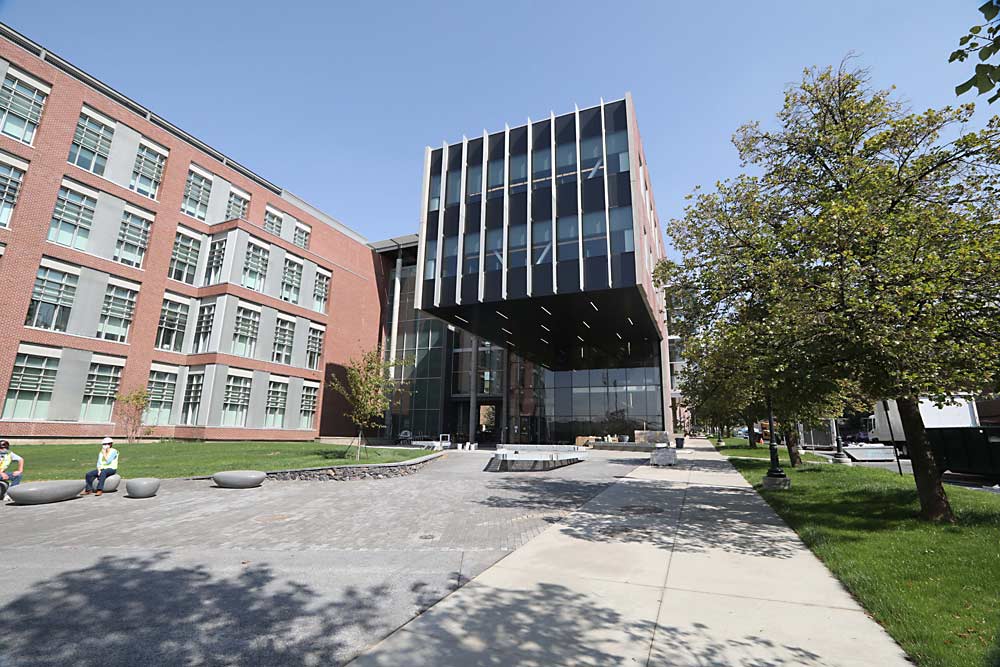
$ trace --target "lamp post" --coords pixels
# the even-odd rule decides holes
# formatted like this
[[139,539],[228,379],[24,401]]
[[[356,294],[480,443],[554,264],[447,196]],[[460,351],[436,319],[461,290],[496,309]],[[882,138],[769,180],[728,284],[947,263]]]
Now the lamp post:
[[840,434],[838,420],[833,418],[831,421],[835,438],[836,451],[831,460],[831,463],[845,465],[852,465],[852,461],[846,454],[843,449],[843,441]]
[[772,402],[770,394],[768,394],[767,398],[768,420],[770,435],[769,443],[770,467],[763,481],[763,487],[766,489],[787,489],[791,486],[791,481],[783,470],[780,465],[777,445],[775,437],[775,423]]

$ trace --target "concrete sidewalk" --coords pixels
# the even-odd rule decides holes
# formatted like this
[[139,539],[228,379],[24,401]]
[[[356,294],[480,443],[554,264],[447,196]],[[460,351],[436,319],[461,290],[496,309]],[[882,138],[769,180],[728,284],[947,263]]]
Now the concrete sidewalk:
[[355,667],[409,665],[458,666],[646,665],[655,666],[792,665],[910,667],[901,649],[861,608],[740,475],[707,441],[693,440],[675,468],[640,467],[571,514],[384,639],[350,664]]

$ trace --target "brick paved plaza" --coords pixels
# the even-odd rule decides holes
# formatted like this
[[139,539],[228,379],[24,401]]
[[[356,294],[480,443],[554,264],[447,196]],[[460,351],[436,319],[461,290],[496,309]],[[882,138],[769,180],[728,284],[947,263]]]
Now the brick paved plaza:
[[0,601],[10,619],[4,638],[5,665],[127,664],[188,665],[217,664],[338,664],[348,660],[600,492],[644,460],[631,454],[594,452],[589,462],[543,473],[482,473],[488,455],[480,452],[451,452],[413,475],[396,479],[350,482],[268,482],[257,490],[212,489],[210,481],[167,480],[154,500],[130,500],[119,493],[42,506],[2,507],[5,542],[0,552],[7,571]]

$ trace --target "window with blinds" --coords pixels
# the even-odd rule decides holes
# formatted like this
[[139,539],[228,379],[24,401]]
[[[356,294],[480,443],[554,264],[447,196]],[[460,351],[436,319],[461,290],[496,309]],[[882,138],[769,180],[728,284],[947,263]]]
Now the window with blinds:
[[252,380],[248,377],[229,375],[226,384],[223,402],[222,426],[245,426],[250,397]]
[[307,365],[308,369],[317,370],[319,367],[322,359],[324,331],[314,327],[310,327],[307,338],[306,347]]
[[148,146],[140,144],[138,149],[129,188],[138,193],[152,199],[156,198],[165,166],[166,156]]
[[80,250],[86,250],[90,232],[92,226],[97,203],[95,198],[79,193],[64,186],[59,189],[47,239],[53,242]]
[[52,391],[55,385],[59,362],[59,358],[19,353],[16,357],[1,418],[6,420],[17,419],[33,419],[42,420],[46,419]]
[[117,342],[125,342],[133,319],[137,296],[136,291],[117,285],[109,284],[106,291],[98,327],[98,337]]
[[42,266],[37,271],[25,324],[27,326],[65,332],[75,297],[78,280],[77,275]]
[[307,386],[303,386],[300,401],[300,420],[299,427],[306,429],[314,428],[314,425],[318,399],[318,387]]
[[295,321],[277,318],[275,328],[272,361],[284,364],[292,364],[292,359],[295,330]]
[[0,227],[7,227],[9,223],[16,205],[24,175],[24,171],[10,165],[0,163]]
[[259,292],[263,291],[269,258],[269,250],[254,243],[248,243],[242,275],[242,285],[248,288]]
[[194,352],[199,353],[209,352],[210,347],[210,343],[216,309],[216,304],[204,304],[200,307],[195,331]]
[[40,122],[43,109],[47,96],[44,92],[21,81],[8,71],[0,90],[0,132],[17,140],[30,145]]
[[184,396],[182,405],[181,422],[186,425],[194,425],[197,423],[201,404],[204,381],[204,373],[189,373],[187,377]]
[[283,216],[279,213],[274,212],[266,209],[264,219],[264,229],[269,232],[280,237],[283,227]]
[[329,297],[330,285],[330,277],[320,273],[316,273],[314,287],[314,299],[313,310],[320,312],[326,312],[327,305]]
[[150,425],[166,425],[171,423],[171,413],[175,397],[176,390],[177,374],[163,371],[151,371],[148,380],[147,389],[149,400],[144,422]]
[[212,184],[212,180],[192,170],[188,171],[181,211],[202,221],[206,220]]
[[74,135],[68,158],[68,162],[98,175],[103,175],[105,170],[114,133],[114,127],[100,122],[86,113],[81,113]]
[[211,285],[223,282],[222,275],[226,246],[226,239],[222,238],[211,241],[206,269],[205,285]]
[[266,404],[265,419],[265,428],[284,428],[284,418],[287,402],[288,387],[287,383],[277,382],[269,382]]
[[254,357],[259,328],[260,313],[253,309],[238,307],[234,329],[232,354],[247,357]]
[[280,294],[281,299],[294,304],[298,304],[302,279],[303,267],[301,263],[290,260],[286,258],[284,262]]
[[201,245],[201,241],[186,234],[178,233],[175,238],[175,242],[168,271],[168,277],[178,281],[194,285]]
[[311,229],[307,226],[299,224],[296,227],[293,238],[293,243],[297,246],[308,250],[311,236]]
[[183,352],[183,341],[187,323],[189,309],[188,305],[167,299],[163,301],[155,345],[158,349],[175,352]]
[[227,205],[226,220],[247,219],[250,203],[249,199],[234,191],[230,191]]
[[137,268],[141,267],[147,250],[152,222],[128,211],[124,211],[120,226],[113,259],[120,263]]
[[121,366],[101,363],[91,363],[84,389],[79,420],[83,422],[98,422],[103,423],[110,422],[113,406],[119,389]]

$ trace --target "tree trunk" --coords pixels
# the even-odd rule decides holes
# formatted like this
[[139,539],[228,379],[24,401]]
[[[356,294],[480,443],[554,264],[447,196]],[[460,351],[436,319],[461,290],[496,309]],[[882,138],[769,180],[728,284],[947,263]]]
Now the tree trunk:
[[363,429],[359,429],[358,441],[356,455],[356,461],[360,461],[361,457],[361,449],[363,441]]
[[748,418],[746,424],[748,430],[747,437],[748,442],[751,449],[757,449],[757,444],[755,438],[754,421]]
[[941,480],[942,474],[931,450],[919,409],[919,398],[905,397],[896,399],[904,431],[904,435],[910,455],[914,478],[920,503],[920,517],[928,521],[954,523],[955,518]]
[[796,467],[802,464],[802,459],[799,448],[797,429],[785,429],[784,436],[786,448],[787,449],[792,467]]

